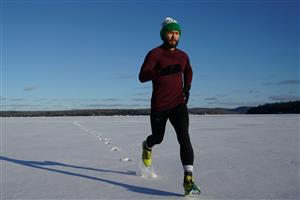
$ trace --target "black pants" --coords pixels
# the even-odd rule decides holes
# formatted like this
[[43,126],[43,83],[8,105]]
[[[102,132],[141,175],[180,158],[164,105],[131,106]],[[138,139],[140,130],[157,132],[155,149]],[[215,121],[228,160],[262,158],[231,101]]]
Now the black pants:
[[180,105],[170,110],[159,112],[155,111],[151,111],[151,115],[150,115],[152,134],[147,137],[147,146],[150,148],[157,144],[160,144],[163,140],[164,135],[167,122],[168,118],[174,128],[177,135],[177,139],[180,145],[180,156],[182,165],[193,165],[194,157],[193,149],[191,144],[189,135],[188,131],[189,123],[189,119],[187,107],[185,104],[180,104]]

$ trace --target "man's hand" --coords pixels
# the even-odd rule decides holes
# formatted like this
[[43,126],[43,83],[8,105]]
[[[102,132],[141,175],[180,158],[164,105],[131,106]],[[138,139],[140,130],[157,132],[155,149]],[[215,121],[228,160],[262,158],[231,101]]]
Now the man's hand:
[[191,87],[189,86],[184,86],[183,90],[184,96],[185,94],[186,105],[188,103],[190,92],[189,92]]

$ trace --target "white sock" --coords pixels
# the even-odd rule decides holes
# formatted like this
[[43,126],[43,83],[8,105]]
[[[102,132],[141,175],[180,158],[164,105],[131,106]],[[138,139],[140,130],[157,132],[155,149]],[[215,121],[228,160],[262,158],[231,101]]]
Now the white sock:
[[184,172],[194,173],[193,172],[193,165],[183,165]]

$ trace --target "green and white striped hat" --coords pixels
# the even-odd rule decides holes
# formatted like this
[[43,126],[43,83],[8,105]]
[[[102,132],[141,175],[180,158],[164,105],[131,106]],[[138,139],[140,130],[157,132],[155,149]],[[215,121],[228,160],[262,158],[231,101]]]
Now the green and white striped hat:
[[180,26],[176,20],[170,17],[166,17],[164,21],[162,23],[162,28],[160,32],[160,36],[162,40],[164,40],[164,36],[167,31],[175,30],[179,32],[179,33],[181,37],[181,30]]

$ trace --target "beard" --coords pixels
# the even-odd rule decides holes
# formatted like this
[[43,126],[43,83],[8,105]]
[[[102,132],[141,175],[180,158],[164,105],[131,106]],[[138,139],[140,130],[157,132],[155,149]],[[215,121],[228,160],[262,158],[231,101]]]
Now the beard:
[[179,42],[179,40],[175,41],[176,40],[164,40],[164,44],[167,48],[172,49],[172,48],[176,48]]

